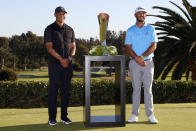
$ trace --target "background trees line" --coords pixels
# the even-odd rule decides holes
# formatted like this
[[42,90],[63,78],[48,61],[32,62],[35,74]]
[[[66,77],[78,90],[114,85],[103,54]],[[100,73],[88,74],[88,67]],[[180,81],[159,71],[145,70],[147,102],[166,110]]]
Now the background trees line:
[[[5,67],[11,68],[15,70],[20,69],[26,70],[27,69],[32,69],[39,68],[43,66],[47,66],[47,52],[44,45],[44,41],[43,37],[37,36],[30,31],[26,32],[28,33],[23,33],[20,35],[15,35],[10,38],[4,37],[0,37],[0,57],[1,61],[0,62],[1,68]],[[90,38],[90,40],[82,39],[76,39],[77,50],[76,55],[74,58],[73,63],[79,66],[83,66],[83,63],[84,59],[83,55],[88,55],[89,49],[93,46],[100,45],[99,41],[98,39]],[[124,53],[123,49],[124,43],[125,32],[120,31],[122,32],[117,33],[113,31],[108,31],[107,34],[107,44],[109,45],[113,45],[117,47],[119,54],[123,54]]]
[[16,35],[15,35],[10,38],[1,37],[0,40],[0,51],[2,52],[0,57],[1,59],[1,68],[3,68],[4,66],[15,69],[16,70],[17,68],[26,70],[28,68],[32,68],[30,69],[37,68],[38,68],[44,64],[45,52],[44,48],[43,37],[39,37],[32,33],[33,32],[28,31],[25,35],[25,33],[22,33],[20,36]]
[[[31,32],[29,30],[27,33],[23,33],[20,35],[15,35],[10,38],[2,37],[0,37],[0,55],[1,63],[0,61],[1,68],[6,67],[11,68],[15,70],[20,69],[24,70],[29,69],[33,69],[42,67],[47,66],[47,52],[45,48],[44,43],[43,37],[37,36]],[[74,67],[75,65],[77,70],[78,66],[82,68],[83,66],[84,59],[83,55],[88,55],[89,49],[93,46],[99,45],[100,44],[99,40],[94,38],[90,38],[89,40],[83,39],[76,39],[77,50],[74,58],[73,61]],[[126,33],[125,31],[116,32],[114,31],[108,31],[107,34],[107,45],[112,45],[116,46],[118,51],[119,55],[125,55],[127,63],[126,61],[127,67],[129,62],[129,58],[127,55],[125,51],[124,45],[124,41]],[[156,51],[155,52],[155,70],[156,72],[160,65],[160,61],[165,59],[160,58],[162,54],[163,51],[162,42],[160,42]],[[155,76],[159,75],[155,72]],[[162,77],[163,80],[167,77]]]

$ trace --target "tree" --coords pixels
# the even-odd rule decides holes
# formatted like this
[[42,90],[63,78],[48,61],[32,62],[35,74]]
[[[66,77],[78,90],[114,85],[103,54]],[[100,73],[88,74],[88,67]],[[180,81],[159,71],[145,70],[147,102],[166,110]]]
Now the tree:
[[[160,18],[165,21],[153,23],[153,25],[157,28],[155,29],[160,31],[158,34],[160,42],[158,43],[158,47],[155,53],[155,60],[156,58],[155,65],[155,79],[159,78],[161,75],[161,79],[165,79],[169,72],[172,71],[172,80],[180,80],[182,76],[183,73],[185,73],[188,79],[189,72],[192,71],[192,77],[193,76],[195,76],[196,72],[195,67],[196,69],[196,7],[192,7],[188,1],[186,0],[182,0],[183,5],[185,8],[185,10],[173,2],[170,1],[170,3],[177,7],[179,10],[183,15],[168,8],[158,6],[154,6],[153,9],[158,9],[162,11],[163,15],[148,15]],[[192,68],[190,67],[194,67],[193,70],[191,70]],[[195,80],[196,80],[196,78],[191,78]]]
[[28,57],[27,53],[29,52],[28,48],[29,46],[29,42],[28,44],[26,36],[23,32],[21,35],[22,36],[16,36],[18,35],[12,36],[12,37],[10,41],[10,46],[14,55],[16,55],[18,57],[19,61],[18,65],[21,67],[23,67],[23,70],[26,70],[27,69]]
[[106,42],[107,40],[107,45],[112,45],[116,47],[118,52],[118,54],[122,55],[126,55],[125,54],[124,42],[126,33],[125,31],[119,31],[118,35],[115,31],[112,31],[108,30],[107,33]]
[[11,37],[10,43],[11,51],[17,58],[13,60],[15,61],[18,57],[19,62],[18,60],[18,65],[24,69],[25,71],[29,66],[32,70],[36,64],[36,67],[40,67],[41,65],[41,63],[44,58],[46,54],[45,50],[44,49],[44,42],[43,37],[39,37],[34,34],[30,31],[29,30],[26,34],[24,33],[23,33],[19,36],[16,35]]
[[2,70],[5,65],[5,58],[8,56],[9,52],[9,39],[5,37],[0,37],[0,54],[1,64],[1,68]]
[[40,69],[42,59],[44,58],[46,51],[45,53],[44,46],[44,41],[43,37],[38,37],[34,34],[32,32],[28,31],[26,34],[27,39],[27,43],[29,43],[28,52],[26,55],[28,56],[29,62],[30,63],[28,63],[31,69],[34,69],[34,66],[37,65],[38,65]]
[[84,60],[84,55],[88,55],[89,50],[88,49],[83,43],[78,43],[76,42],[77,47],[76,48],[76,55],[74,57],[75,61],[81,65],[79,66],[83,66],[84,62],[83,64]]

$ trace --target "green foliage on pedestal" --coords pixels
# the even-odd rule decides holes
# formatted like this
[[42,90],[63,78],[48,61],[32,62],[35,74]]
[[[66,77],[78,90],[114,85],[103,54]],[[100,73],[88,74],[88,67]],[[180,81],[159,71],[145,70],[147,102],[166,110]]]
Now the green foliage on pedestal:
[[118,55],[118,54],[117,50],[115,46],[104,46],[98,45],[100,46],[93,46],[89,52],[89,55],[94,56],[103,56],[104,52],[105,49],[105,53],[109,55],[110,56],[114,56]]

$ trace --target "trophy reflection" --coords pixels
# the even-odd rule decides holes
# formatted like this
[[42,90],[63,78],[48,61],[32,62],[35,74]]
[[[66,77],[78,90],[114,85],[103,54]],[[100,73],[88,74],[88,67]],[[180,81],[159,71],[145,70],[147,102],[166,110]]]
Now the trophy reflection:
[[100,29],[100,40],[101,44],[103,47],[103,54],[104,56],[108,56],[109,55],[106,48],[106,38],[107,30],[109,19],[109,15],[105,13],[100,13],[98,16],[99,25]]

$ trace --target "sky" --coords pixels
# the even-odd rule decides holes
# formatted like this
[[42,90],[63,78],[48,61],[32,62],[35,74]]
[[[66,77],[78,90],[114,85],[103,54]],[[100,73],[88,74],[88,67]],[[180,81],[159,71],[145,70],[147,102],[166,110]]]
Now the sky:
[[[20,35],[27,32],[27,31],[31,31],[35,34],[39,36],[44,36],[44,30],[47,26],[55,21],[54,11],[57,6],[63,6],[68,13],[66,17],[65,23],[72,27],[74,29],[76,38],[88,39],[91,37],[99,39],[99,27],[97,15],[102,12],[106,13],[110,15],[108,26],[108,30],[112,30],[117,32],[122,31],[126,31],[131,25],[135,24],[134,10],[139,6],[143,6],[147,10],[148,14],[160,14],[159,10],[151,8],[154,6],[160,6],[170,8],[178,12],[179,10],[167,0],[1,0],[0,9],[0,17],[1,15],[0,24],[0,37],[10,37],[14,35]],[[147,23],[153,23],[161,20],[154,17],[147,17],[146,20]],[[182,7],[182,0],[170,0]],[[196,6],[196,0],[188,0],[192,6]]]

